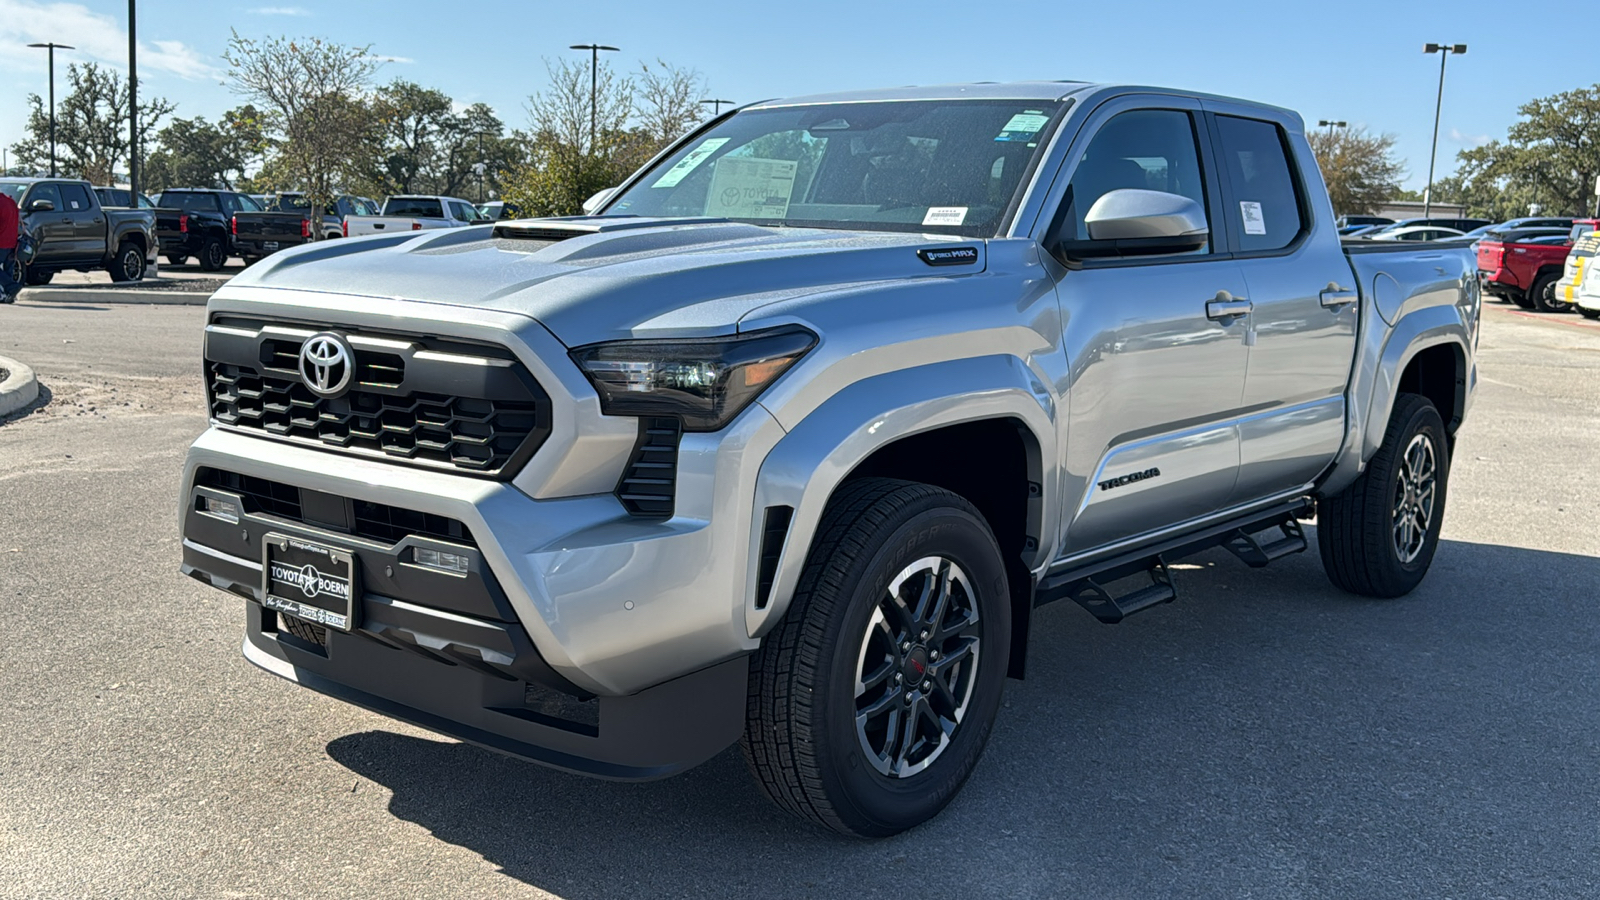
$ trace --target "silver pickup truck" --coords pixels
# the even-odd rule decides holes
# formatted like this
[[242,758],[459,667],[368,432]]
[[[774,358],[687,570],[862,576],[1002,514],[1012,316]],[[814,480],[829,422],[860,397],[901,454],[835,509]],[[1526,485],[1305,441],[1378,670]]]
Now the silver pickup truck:
[[791,812],[850,835],[891,835],[936,815],[968,777],[992,729],[1006,677],[1022,677],[1033,608],[1069,598],[1108,624],[1175,598],[1174,559],[1222,546],[1253,567],[1306,548],[1309,519],[1329,578],[1352,594],[1395,598],[1424,578],[1440,534],[1454,438],[1472,400],[1480,306],[1474,261],[1463,248],[1344,247],[1298,115],[1258,104],[1165,89],[1052,82],[897,89],[764,102],[721,116],[676,144],[609,195],[595,215],[321,243],[274,255],[226,284],[209,302],[203,361],[213,426],[189,450],[181,494],[182,571],[245,598],[247,659],[303,686],[439,732],[561,769],[621,780],[680,773],[739,741],[766,794]]

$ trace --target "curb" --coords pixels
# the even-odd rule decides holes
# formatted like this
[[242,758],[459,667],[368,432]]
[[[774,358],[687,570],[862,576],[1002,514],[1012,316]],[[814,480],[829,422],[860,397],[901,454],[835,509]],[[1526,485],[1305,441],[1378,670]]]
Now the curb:
[[51,303],[85,303],[171,305],[205,305],[212,293],[203,291],[168,291],[145,289],[111,289],[91,287],[81,288],[35,288],[26,288],[18,294],[18,300]]
[[9,372],[9,376],[0,384],[0,418],[7,416],[33,403],[38,398],[38,386],[33,370],[20,362],[4,357],[0,357],[0,368]]

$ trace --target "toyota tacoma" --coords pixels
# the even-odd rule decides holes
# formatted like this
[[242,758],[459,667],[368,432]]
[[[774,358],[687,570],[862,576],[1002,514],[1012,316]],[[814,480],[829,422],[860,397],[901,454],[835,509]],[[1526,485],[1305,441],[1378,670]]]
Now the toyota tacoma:
[[1441,531],[1454,442],[1473,395],[1480,303],[1474,260],[1465,248],[1372,244],[1344,247],[1299,115],[1255,103],[1164,89],[1057,82],[896,89],[762,102],[714,118],[601,198],[592,215],[325,242],[275,254],[222,287],[209,302],[203,357],[211,426],[188,451],[181,496],[182,571],[246,599],[245,657],[308,688],[453,737],[568,771],[635,781],[680,773],[738,742],[765,793],[787,811],[849,835],[892,835],[935,816],[963,785],[991,733],[1007,677],[1023,677],[1033,609],[1071,599],[1108,624],[1175,598],[1174,560],[1220,546],[1254,568],[1308,547],[1308,520],[1331,582],[1357,596],[1399,597],[1425,577]]

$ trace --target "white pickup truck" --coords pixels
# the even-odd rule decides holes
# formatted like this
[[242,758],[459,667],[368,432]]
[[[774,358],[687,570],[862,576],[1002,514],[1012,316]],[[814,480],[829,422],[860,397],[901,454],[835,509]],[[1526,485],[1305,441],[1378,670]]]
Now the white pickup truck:
[[459,198],[444,196],[399,195],[386,198],[379,216],[347,216],[344,221],[343,230],[346,237],[387,233],[463,227],[491,223],[470,202]]

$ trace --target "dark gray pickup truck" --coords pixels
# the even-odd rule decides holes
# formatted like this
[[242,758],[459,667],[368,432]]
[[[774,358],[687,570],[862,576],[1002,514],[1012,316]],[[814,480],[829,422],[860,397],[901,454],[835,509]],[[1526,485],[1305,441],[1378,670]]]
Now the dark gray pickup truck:
[[28,285],[46,285],[57,272],[67,270],[86,271],[104,269],[118,282],[140,281],[156,263],[155,215],[149,210],[103,208],[90,183],[82,180],[16,178],[0,180],[0,189],[18,203],[23,227],[35,238],[38,248],[35,258],[19,275]]

